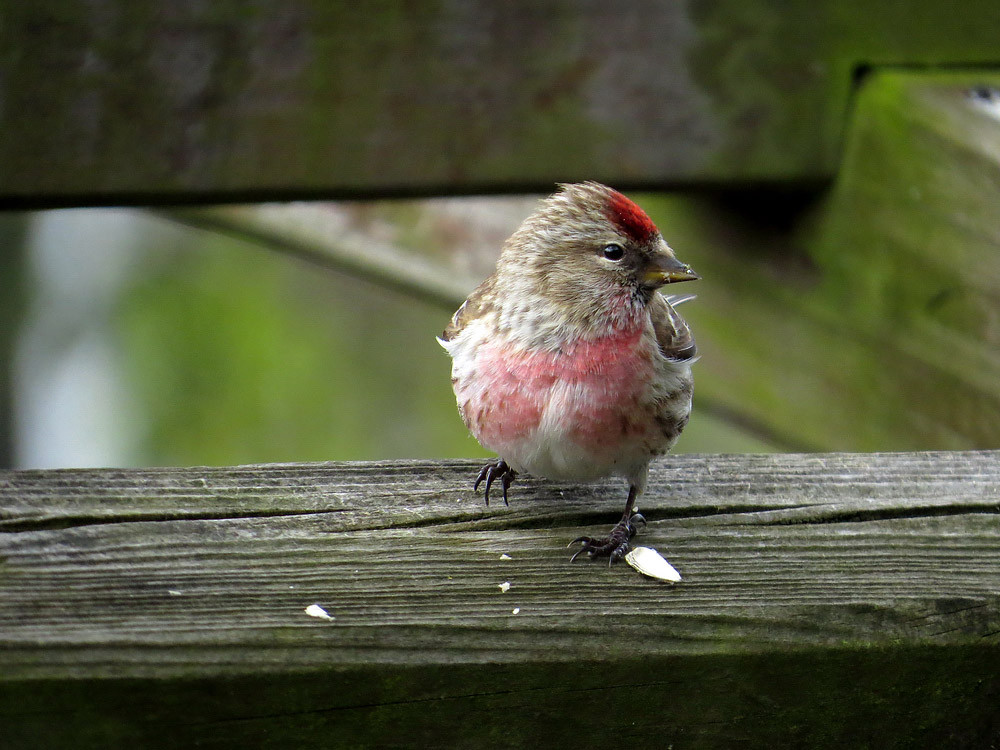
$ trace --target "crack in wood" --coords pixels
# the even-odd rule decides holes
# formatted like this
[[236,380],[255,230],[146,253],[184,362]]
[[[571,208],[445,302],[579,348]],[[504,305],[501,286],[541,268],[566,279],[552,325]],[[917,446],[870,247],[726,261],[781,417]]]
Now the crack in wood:
[[104,525],[157,522],[210,521],[221,521],[263,518],[273,518],[318,515],[339,514],[348,510],[343,508],[333,508],[325,510],[282,510],[222,513],[212,512],[171,513],[167,512],[143,513],[134,513],[102,516],[92,515],[65,515],[31,519],[0,521],[0,534],[26,532],[62,530]]
[[[913,519],[968,515],[1000,515],[1000,506],[972,504],[936,505],[927,505],[891,508],[887,507],[870,509],[851,508],[822,511],[820,506],[798,506],[812,511],[810,516],[773,519],[764,521],[760,524],[773,526],[844,523],[863,523],[879,521]],[[776,511],[785,512],[789,508],[775,508]]]

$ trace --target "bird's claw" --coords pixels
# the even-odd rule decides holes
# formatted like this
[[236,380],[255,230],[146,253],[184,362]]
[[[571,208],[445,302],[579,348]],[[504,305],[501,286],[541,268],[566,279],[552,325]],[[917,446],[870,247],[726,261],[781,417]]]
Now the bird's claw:
[[474,484],[474,493],[485,479],[484,498],[488,507],[491,486],[498,477],[501,481],[503,501],[509,506],[508,497],[508,489],[516,477],[516,472],[502,459],[493,459],[482,468]]
[[575,561],[577,557],[584,553],[591,559],[598,557],[609,556],[609,565],[623,558],[630,551],[630,540],[637,534],[637,524],[647,525],[645,519],[641,514],[636,513],[627,519],[623,519],[614,526],[607,537],[601,538],[582,536],[575,539],[566,546],[571,546],[578,543],[582,545],[570,558],[571,562]]

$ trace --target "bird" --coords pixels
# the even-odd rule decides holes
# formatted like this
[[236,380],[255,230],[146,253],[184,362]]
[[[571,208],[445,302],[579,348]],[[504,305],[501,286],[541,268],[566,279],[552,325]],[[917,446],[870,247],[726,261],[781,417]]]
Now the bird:
[[628,493],[622,517],[605,537],[579,536],[567,546],[581,545],[570,559],[609,557],[609,565],[625,556],[643,518],[634,508],[647,483],[650,460],[669,451],[689,420],[693,390],[692,367],[698,353],[692,332],[675,307],[694,296],[665,296],[660,290],[664,285],[701,278],[678,258],[647,214],[623,193],[595,181],[559,185],[504,243],[494,271],[462,303],[438,340],[452,358],[451,379],[461,419],[483,447],[498,454],[480,470],[472,490],[483,484],[487,506],[494,482],[499,481],[506,505],[510,486],[521,472],[551,480],[590,481],[613,475],[627,482]]

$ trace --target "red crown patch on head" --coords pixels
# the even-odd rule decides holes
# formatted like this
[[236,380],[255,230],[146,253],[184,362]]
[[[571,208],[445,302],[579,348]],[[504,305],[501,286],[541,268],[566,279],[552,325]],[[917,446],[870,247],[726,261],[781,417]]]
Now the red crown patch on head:
[[638,242],[646,241],[658,233],[656,225],[638,205],[622,194],[614,190],[610,190],[608,201],[608,218],[617,228],[632,240]]

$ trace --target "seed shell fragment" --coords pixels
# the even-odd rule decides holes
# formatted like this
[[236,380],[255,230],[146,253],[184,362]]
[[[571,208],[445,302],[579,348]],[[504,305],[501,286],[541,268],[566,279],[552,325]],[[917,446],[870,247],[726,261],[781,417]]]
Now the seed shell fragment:
[[328,621],[328,622],[332,622],[335,618],[328,613],[325,609],[318,604],[312,604],[305,608],[304,612],[311,617]]
[[661,554],[654,549],[647,547],[640,546],[634,548],[627,553],[625,557],[626,562],[634,569],[646,576],[659,580],[675,583],[682,581],[681,575]]

